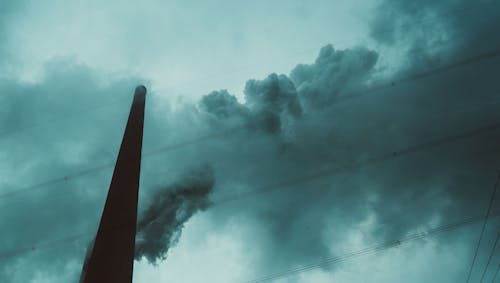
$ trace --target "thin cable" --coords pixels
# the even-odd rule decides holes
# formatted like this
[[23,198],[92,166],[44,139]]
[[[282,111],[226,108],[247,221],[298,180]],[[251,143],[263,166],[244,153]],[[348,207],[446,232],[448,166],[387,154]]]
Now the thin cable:
[[367,94],[373,92],[392,88],[398,84],[405,83],[422,79],[441,73],[455,69],[460,67],[478,62],[489,59],[492,59],[500,55],[500,49],[496,49],[489,52],[485,52],[478,55],[474,56],[448,64],[444,65],[428,70],[414,73],[396,80],[390,82],[372,86],[364,90],[356,92],[351,92],[343,96],[337,98],[338,102],[343,101],[350,100]]
[[[431,23],[441,19],[443,15],[449,16],[455,14],[457,15],[470,12],[474,10],[486,8],[491,5],[488,3],[486,4],[482,3],[480,5],[474,4],[448,10],[437,16],[433,16],[429,18],[423,18],[414,22],[421,26],[422,24]],[[0,131],[0,139],[19,132],[34,128],[37,128],[47,124],[53,124],[62,120],[58,119],[52,119],[40,123],[40,122],[25,126],[21,128]],[[119,101],[122,97],[118,97],[118,99],[114,99],[105,105],[102,104],[78,110],[76,110],[76,113],[84,115],[94,112],[96,110],[100,110],[109,108],[115,105],[114,100]],[[377,35],[381,35],[394,32],[394,28],[399,29],[407,29],[408,25],[403,23],[398,25],[372,32],[370,36]],[[181,84],[173,85],[175,87],[206,81],[211,78],[207,76],[197,80],[188,81]],[[248,69],[250,67],[248,66],[235,69],[231,72],[223,72],[222,75],[227,74],[231,74],[236,71]],[[314,52],[318,49],[313,50],[299,51],[292,53],[296,55]],[[350,44],[355,44],[355,42],[364,39],[362,38],[353,39]],[[346,46],[348,42],[340,42]],[[70,119],[76,117],[76,115],[71,115]],[[448,39],[446,43],[450,43],[452,41]],[[460,36],[458,34],[454,36]]]
[[373,164],[407,155],[450,143],[459,140],[468,138],[488,132],[500,129],[500,121],[494,124],[482,127],[452,135],[450,135],[422,143],[407,147],[398,151],[389,151],[383,154],[370,157],[362,161],[353,161],[332,169],[326,170],[305,176],[301,176],[294,179],[290,179],[280,182],[262,187],[259,189],[232,195],[215,200],[213,205],[218,205],[229,202],[248,197],[252,195],[266,193],[279,190],[288,189],[293,185],[306,182],[325,177],[334,175],[340,172],[357,168]]
[[[346,259],[367,254],[371,252],[377,251],[385,248],[386,249],[394,246],[398,246],[403,243],[406,242],[424,238],[429,235],[456,229],[466,225],[472,224],[483,219],[483,215],[474,217],[465,218],[459,222],[445,224],[426,231],[409,235],[400,239],[388,242],[384,244],[366,248],[340,256],[330,258],[325,260],[320,263],[302,266],[300,272],[311,269],[326,265],[330,265],[337,262],[342,259]],[[69,243],[88,237],[93,237],[96,232],[85,232],[76,234],[53,240],[18,249],[0,252],[0,260],[14,257],[38,250]],[[491,216],[494,218],[500,216],[500,214],[495,214]],[[260,281],[248,281],[251,282],[262,282]],[[297,273],[294,268],[293,273]],[[277,274],[271,275],[276,276]]]
[[484,219],[479,238],[475,251],[469,271],[467,276],[466,283],[468,283],[471,277],[471,276],[476,260],[483,236],[487,222],[489,216],[492,208],[500,179],[500,172],[499,172],[496,179],[492,194],[491,194],[487,211]]
[[500,268],[500,263],[497,267],[496,271],[493,278],[491,282],[494,283],[498,275]]
[[6,138],[17,133],[23,132],[30,129],[35,129],[48,124],[52,125],[61,121],[66,121],[69,119],[74,119],[78,117],[83,117],[88,114],[97,112],[107,108],[119,106],[122,100],[129,97],[121,96],[111,98],[106,104],[103,104],[101,100],[100,103],[87,108],[77,109],[73,110],[72,115],[67,115],[64,119],[54,118],[42,121],[44,122],[37,121],[34,123],[17,128],[7,130],[3,129],[0,133],[0,139]]
[[17,249],[10,250],[0,253],[0,259],[4,259],[13,257],[37,250],[51,247],[56,246],[67,243],[70,243],[83,238],[89,236],[96,233],[80,233],[77,234],[49,241],[43,243],[39,243],[30,247],[26,247]]
[[86,169],[86,170],[67,175],[65,176],[52,179],[42,182],[26,187],[1,194],[0,195],[0,199],[12,197],[25,192],[31,191],[59,183],[65,182],[70,180],[76,178],[92,174],[100,171],[107,168],[111,168],[115,163],[109,163],[98,166]]
[[[244,283],[255,283],[270,282],[280,278],[289,276],[301,273],[325,266],[336,264],[347,260],[353,258],[365,255],[377,253],[390,248],[399,246],[403,243],[425,238],[429,236],[448,231],[454,230],[473,223],[478,222],[484,219],[483,215],[478,217],[471,217],[458,222],[447,224],[433,228],[423,232],[413,234],[399,239],[375,246],[366,248],[346,254],[341,256],[331,257],[319,262],[280,272],[249,281],[245,281]],[[493,216],[498,217],[499,213]]]
[[486,274],[487,271],[490,263],[492,259],[496,249],[496,247],[500,237],[500,231],[497,231],[497,235],[493,246],[492,248],[486,264],[482,274],[481,277],[480,283],[482,283]]
[[[363,162],[352,162],[332,170],[312,175],[302,177],[263,187],[263,188],[248,192],[230,196],[213,201],[213,206],[219,205],[256,194],[266,193],[275,190],[284,189],[288,188],[288,186],[312,180],[318,178],[333,175],[342,170],[346,170],[398,157],[408,154],[420,151],[437,146],[446,144],[456,140],[466,138],[486,132],[491,130],[500,128],[500,122],[491,126],[477,128],[473,130],[454,135],[451,135],[424,143],[408,147],[399,151],[391,151],[387,153],[367,159]],[[30,248],[1,253],[0,257],[11,256],[17,253],[23,253]],[[91,235],[91,233],[81,233],[76,236],[67,237],[71,240],[80,237]],[[64,239],[53,241],[55,243],[67,241],[65,237]],[[48,243],[39,245],[40,246],[49,245],[53,242]]]
[[[445,16],[454,15],[452,14],[458,15],[470,12],[473,10],[487,8],[491,5],[489,4],[477,5],[477,2],[472,5],[467,5],[445,11],[441,14],[412,21],[413,25],[422,26],[425,24],[431,23],[441,19]],[[409,26],[405,23],[401,23],[397,25],[383,28],[377,31],[371,32],[367,39],[373,39],[373,35],[383,35],[388,33],[392,33],[396,30],[407,30]],[[346,46],[351,45],[360,45],[358,44],[367,38],[363,37],[358,37],[356,38],[350,38],[349,40],[341,42],[335,41],[335,45],[342,45]],[[182,82],[182,83],[171,86],[172,87],[180,87],[191,84],[194,82],[205,82],[211,79],[214,76],[205,75],[199,80]],[[316,48],[313,49],[296,51],[287,55],[294,56],[308,54],[317,52]],[[461,35],[454,32],[450,37],[446,39],[444,43],[439,44],[438,48],[446,46],[446,44],[452,43],[452,41]],[[249,69],[249,66],[243,66],[232,70],[232,72],[226,72],[228,71],[218,73],[222,75],[231,74],[235,72]],[[398,42],[408,42],[415,39],[413,38],[406,38]],[[274,61],[279,60],[283,60],[284,58],[275,58]],[[277,57],[281,54],[275,54]]]
[[[500,48],[496,50],[479,54],[456,62],[431,69],[425,72],[420,72],[406,76],[394,81],[369,87],[364,90],[355,92],[347,93],[332,104],[342,103],[349,100],[358,98],[372,92],[394,87],[397,84],[421,79],[454,69],[463,66],[494,58],[500,55]],[[223,130],[219,132],[205,135],[191,140],[177,143],[160,148],[145,152],[142,156],[146,157],[153,156],[159,153],[163,153],[203,142],[215,138],[227,135],[242,130],[252,128],[249,124],[242,125]],[[114,163],[109,163],[87,169],[83,171],[49,180],[23,188],[0,194],[0,199],[11,197],[21,193],[30,191],[51,185],[67,181],[71,179],[97,172],[103,169],[112,167]]]

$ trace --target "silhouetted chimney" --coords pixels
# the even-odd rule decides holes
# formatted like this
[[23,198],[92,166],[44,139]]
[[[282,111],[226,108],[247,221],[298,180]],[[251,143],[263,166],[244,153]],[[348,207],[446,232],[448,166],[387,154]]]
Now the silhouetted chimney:
[[85,261],[80,280],[81,283],[128,283],[132,281],[135,243],[138,197],[144,117],[146,89],[143,85],[136,87],[134,97],[125,131],[113,175],[97,234],[93,244],[89,248],[89,254]]

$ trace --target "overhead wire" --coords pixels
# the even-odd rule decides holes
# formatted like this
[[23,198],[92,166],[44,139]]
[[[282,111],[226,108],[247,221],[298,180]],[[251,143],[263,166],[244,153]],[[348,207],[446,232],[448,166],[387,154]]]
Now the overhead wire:
[[79,233],[65,237],[44,242],[38,243],[28,247],[24,247],[16,249],[7,250],[0,252],[0,260],[15,257],[24,254],[42,249],[48,248],[62,244],[76,241],[88,236],[89,238],[94,233]]
[[[357,167],[392,158],[398,157],[402,155],[423,150],[427,148],[445,144],[453,141],[457,139],[469,137],[493,128],[491,127],[483,127],[469,131],[454,135],[450,135],[445,137],[424,143],[408,147],[398,151],[392,151],[388,153],[368,159],[364,162],[354,162],[345,166],[337,168],[334,171],[326,172],[312,176],[307,176],[300,179],[293,179],[287,182],[284,182],[265,187],[254,191],[242,194],[238,194],[217,200],[213,200],[213,205],[218,205],[248,196],[252,194],[257,194],[274,190],[281,189],[290,185],[299,183],[321,177],[333,174],[340,171]],[[50,246],[64,242],[70,242],[83,237],[92,235],[92,233],[79,233],[79,234],[71,236],[26,248],[0,253],[0,258],[4,258],[17,255],[40,248]],[[494,128],[500,127],[500,123],[497,123]],[[364,253],[359,251],[355,254]],[[488,217],[490,216],[488,212]]]
[[494,283],[495,283],[495,281],[497,277],[500,270],[500,264],[498,264],[497,267],[496,271],[493,277],[491,282]]
[[[429,17],[424,17],[412,20],[413,26],[420,26],[441,20],[443,16],[458,15],[474,11],[475,10],[482,9],[490,7],[490,3],[484,3],[478,4],[478,2],[474,2],[473,4],[468,4],[461,7],[455,7],[438,15],[433,15]],[[369,36],[377,35],[378,36],[394,32],[394,30],[404,29],[408,29],[408,24],[404,23],[399,23],[391,26],[387,26],[376,31],[371,31]],[[366,38],[359,37],[357,38],[353,38],[346,41],[334,41],[334,45],[357,45]],[[293,56],[308,54],[317,52],[317,48],[312,49],[296,51],[288,55]],[[234,69],[230,72],[225,71],[220,74],[231,74],[235,72],[245,70],[250,67],[245,66]],[[450,43],[450,39],[454,39],[461,36],[458,34],[452,34],[445,40],[445,44]],[[204,79],[199,81],[207,81],[214,78],[208,75],[203,77]],[[194,81],[188,81],[174,86],[181,86],[190,84]],[[273,61],[279,60],[279,58],[275,58],[281,54],[276,54],[273,59]],[[400,42],[408,42],[410,39],[405,39]]]
[[[434,228],[422,233],[411,235],[410,236],[369,249],[365,249],[330,259],[321,263],[302,267],[303,268],[288,271],[287,276],[323,266],[341,262],[359,256],[380,251],[401,245],[401,243],[424,238],[431,235],[460,228],[465,225],[480,221],[477,219],[473,220],[469,219],[462,222]],[[388,159],[410,153],[422,150],[424,148],[429,148],[449,142],[483,133],[492,130],[498,129],[498,124],[484,127],[458,135],[446,137],[433,143],[431,142],[396,152],[392,152],[378,157],[371,158],[365,162],[353,163],[335,169],[334,172],[338,170],[344,170]],[[386,89],[392,87],[397,83],[403,83],[431,76],[438,73],[487,59],[499,56],[500,49],[492,52],[483,54],[478,56],[460,61],[450,65],[437,68],[430,72],[425,72],[414,74],[403,79],[387,83],[365,91],[370,92]],[[8,197],[23,192],[80,177],[99,171],[106,168],[112,167],[115,163],[108,163],[59,178],[50,180],[19,190],[0,194],[0,198]],[[219,132],[199,137],[192,140],[170,145],[154,150],[145,153],[145,156],[150,156],[160,152],[164,152],[199,143],[205,140],[227,135],[235,131],[239,131],[248,127],[248,125],[244,125]],[[61,240],[56,240],[37,246],[36,249],[52,246],[62,242],[73,241],[89,234],[89,232],[68,237]],[[274,277],[266,277],[264,278],[246,282],[248,283],[266,282],[272,281]],[[498,240],[498,234],[494,247],[484,271],[481,280],[482,281],[490,261]],[[489,210],[484,220],[483,227],[478,245],[479,246],[489,215]],[[220,203],[243,197],[245,195],[214,201]],[[0,258],[12,256],[19,254],[15,252],[9,253],[0,253]],[[352,94],[352,98],[363,95],[363,91]],[[338,100],[340,101],[352,99],[342,95]],[[23,253],[34,250],[36,248],[23,249]],[[290,182],[285,182],[276,186],[286,186]],[[304,178],[307,180],[316,178],[316,176],[311,176]],[[492,283],[497,276],[499,267],[498,266]],[[261,192],[270,191],[267,189],[259,191]],[[291,180],[292,183],[297,180]],[[474,264],[474,259],[471,270]]]
[[[484,126],[456,134],[450,135],[437,139],[407,147],[402,149],[389,151],[383,154],[374,156],[362,161],[353,161],[342,166],[336,167],[335,169],[323,171],[316,174],[300,177],[261,187],[261,188],[246,192],[233,194],[228,196],[213,200],[211,204],[214,206],[218,206],[237,200],[255,195],[279,190],[288,189],[290,185],[295,185],[316,179],[334,175],[342,171],[372,164],[391,159],[400,157],[404,155],[421,151],[438,146],[453,142],[457,140],[467,138],[493,130],[500,129],[500,121],[492,125]],[[85,234],[86,233],[81,233],[78,235]]]
[[[407,82],[422,79],[463,66],[495,58],[500,55],[500,48],[489,52],[486,52],[435,68],[432,68],[426,71],[411,74],[389,82],[383,83],[368,87],[360,91],[353,91],[345,94],[337,101],[333,102],[332,105],[345,102],[352,99],[356,99],[369,93],[385,89],[392,88],[396,85]],[[6,192],[0,194],[0,199],[8,198],[26,192],[34,190],[51,185],[67,181],[71,179],[91,174],[113,166],[115,162],[111,162],[60,177],[55,178],[21,188]],[[172,144],[148,151],[144,152],[143,157],[153,156],[159,153],[163,153],[200,143],[211,139],[228,135],[251,127],[250,123],[241,125],[222,130],[218,132],[200,136],[196,138]]]
[[487,262],[483,270],[483,272],[481,276],[480,283],[482,283],[484,279],[490,264],[494,254],[496,250],[496,247],[498,243],[500,236],[500,231],[497,231],[497,235],[492,248],[488,257]]
[[[357,257],[380,252],[387,249],[399,246],[404,243],[425,238],[440,233],[458,229],[464,226],[478,222],[484,219],[484,215],[479,217],[473,217],[465,219],[461,221],[447,224],[435,227],[422,232],[411,234],[405,237],[374,246],[355,251],[344,255],[331,257],[315,263],[284,271],[275,273],[270,275],[247,281],[243,283],[257,283],[270,282],[285,277],[305,272],[325,266],[329,266],[335,264]],[[500,213],[493,216],[496,217],[500,216]]]
[[[67,117],[71,119],[84,116],[90,113],[94,113],[96,110],[101,111],[99,110],[107,109],[116,105],[114,102],[121,100],[124,96],[117,96],[108,103],[95,105],[85,108],[75,110],[71,116]],[[5,130],[0,131],[0,139],[4,138],[12,134],[25,131],[29,129],[36,128],[49,124],[53,124],[63,120],[60,119],[51,119],[43,122],[37,121],[36,123],[18,128]],[[475,4],[470,4],[460,7],[451,9],[447,11],[444,11],[443,15],[460,14],[470,12],[479,9],[488,8],[489,4],[480,3],[482,4],[473,3]],[[371,35],[381,35],[393,32],[394,28],[399,29],[407,28],[407,24],[398,24],[398,25],[385,28],[372,32]],[[436,21],[440,19],[442,15],[438,15],[416,20],[419,25]],[[204,81],[203,79],[201,80],[192,80],[184,84],[192,84],[198,82]],[[295,55],[306,53],[303,51],[294,52]],[[249,66],[237,68],[239,70],[243,70],[249,68]],[[238,70],[234,70],[231,72],[225,72],[221,74],[231,74]],[[307,53],[313,52],[313,50],[306,50]],[[352,45],[356,40],[353,40]],[[204,79],[208,80],[209,78]]]
[[[352,162],[343,166],[339,167],[332,171],[324,172],[310,176],[306,176],[300,179],[302,180],[294,179],[250,192],[229,196],[218,200],[214,200],[214,205],[218,205],[227,202],[245,197],[249,195],[261,193],[279,189],[285,186],[291,185],[334,174],[339,171],[370,164],[376,162],[398,157],[402,155],[418,151],[424,150],[424,149],[440,145],[459,139],[470,137],[485,132],[499,128],[499,123],[497,123],[492,125],[479,128],[453,135],[450,135],[439,139],[416,145],[397,151],[393,151],[377,156],[368,159],[362,162]],[[79,175],[73,175],[74,177],[90,173],[90,170],[78,172]],[[108,167],[113,165],[105,165],[100,168]],[[71,239],[75,239],[75,235],[68,238]],[[81,235],[90,235],[87,233],[82,233]],[[65,177],[65,181],[70,177]]]
[[30,129],[34,129],[39,128],[43,126],[47,126],[48,124],[53,125],[61,121],[65,121],[65,122],[69,119],[81,118],[86,116],[88,114],[107,109],[117,106],[117,102],[121,102],[125,103],[126,96],[118,96],[114,97],[105,104],[103,104],[101,100],[98,104],[92,106],[73,110],[71,115],[65,116],[65,119],[58,119],[54,118],[45,120],[43,122],[38,120],[31,124],[16,128],[10,129],[3,129],[0,133],[0,140],[21,132],[24,132]]
[[488,218],[489,218],[493,205],[497,191],[500,179],[500,172],[499,172],[496,179],[492,193],[490,197],[486,213],[480,232],[479,239],[476,246],[471,265],[470,266],[467,276],[466,283],[468,283],[470,280],[472,273],[478,254],[479,248],[480,248],[483,237],[485,230]]
[[[423,232],[408,235],[402,238],[371,247],[369,247],[340,256],[332,257],[317,263],[302,266],[299,268],[278,273],[250,281],[244,283],[248,283],[266,282],[272,279],[281,277],[285,274],[290,275],[288,274],[298,273],[317,268],[322,266],[329,265],[355,257],[375,252],[392,247],[401,245],[402,243],[424,238],[430,235],[457,229],[463,226],[469,225],[483,220],[484,216],[467,217],[458,222],[449,223],[432,228]],[[0,259],[6,259],[47,248],[73,242],[87,237],[91,238],[95,233],[85,232],[87,233],[80,233],[49,241],[39,243],[26,247],[12,250],[8,250],[0,252]],[[491,219],[500,216],[498,213],[492,215]]]
[[264,186],[258,189],[240,193],[214,200],[214,205],[218,205],[247,197],[252,195],[265,193],[278,190],[288,189],[289,186],[298,184],[325,177],[334,175],[340,172],[360,167],[377,163],[391,159],[398,158],[405,155],[422,151],[447,144],[455,141],[472,137],[488,132],[500,129],[500,120],[494,123],[462,132],[445,136],[425,142],[413,145],[397,150],[388,151],[382,154],[377,154],[360,161],[355,160],[334,168],[321,171],[316,173],[287,180],[270,185]]

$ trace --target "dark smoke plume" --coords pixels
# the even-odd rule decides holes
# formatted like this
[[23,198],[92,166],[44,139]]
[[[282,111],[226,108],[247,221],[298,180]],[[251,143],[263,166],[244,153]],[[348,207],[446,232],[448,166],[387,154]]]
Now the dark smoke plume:
[[192,171],[175,183],[159,191],[154,197],[150,205],[144,212],[139,220],[137,229],[136,252],[136,259],[146,258],[149,262],[154,263],[166,259],[167,255],[169,249],[178,242],[180,236],[185,223],[198,211],[207,209],[210,204],[208,197],[212,191],[214,184],[214,177],[211,167],[203,167]]

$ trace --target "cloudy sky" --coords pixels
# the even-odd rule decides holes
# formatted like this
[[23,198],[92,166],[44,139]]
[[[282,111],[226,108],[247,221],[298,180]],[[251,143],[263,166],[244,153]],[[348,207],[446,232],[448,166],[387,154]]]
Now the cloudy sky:
[[[148,88],[140,192],[139,217],[134,282],[466,282],[500,167],[500,36],[500,2],[491,0],[412,1],[408,0],[167,1],[55,0],[0,0],[0,282],[78,282],[86,249],[97,229],[135,86],[142,83]],[[500,202],[494,199],[469,282],[479,282],[484,270],[484,281],[490,283],[498,269],[500,247],[493,248],[498,236]]]

